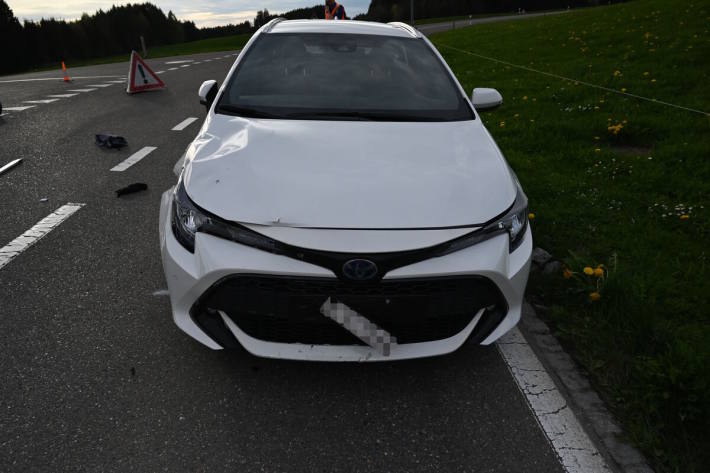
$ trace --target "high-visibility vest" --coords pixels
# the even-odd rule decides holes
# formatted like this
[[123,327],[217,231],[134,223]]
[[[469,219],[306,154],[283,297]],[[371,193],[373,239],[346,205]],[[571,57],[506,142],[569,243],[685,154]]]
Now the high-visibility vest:
[[331,10],[329,10],[328,5],[325,5],[325,19],[328,20],[332,20],[337,18],[337,16],[336,15],[340,7],[340,6],[336,1],[334,8]]

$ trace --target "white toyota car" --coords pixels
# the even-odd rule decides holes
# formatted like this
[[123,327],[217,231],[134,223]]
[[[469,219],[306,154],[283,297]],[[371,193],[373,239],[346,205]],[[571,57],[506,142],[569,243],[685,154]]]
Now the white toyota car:
[[476,112],[502,104],[502,97],[494,89],[475,89],[470,100],[441,56],[427,39],[406,24],[274,20],[260,29],[244,47],[221,87],[214,81],[205,81],[198,93],[209,112],[200,132],[175,167],[178,183],[163,195],[160,216],[160,243],[174,320],[183,331],[212,349],[242,346],[256,356],[328,361],[394,360],[439,355],[454,351],[465,343],[489,345],[517,324],[529,270],[532,247],[526,197],[516,177]]

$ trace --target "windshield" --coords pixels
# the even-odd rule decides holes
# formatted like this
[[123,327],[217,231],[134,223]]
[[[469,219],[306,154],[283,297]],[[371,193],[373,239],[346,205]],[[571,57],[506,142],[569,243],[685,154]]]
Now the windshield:
[[261,35],[240,63],[220,99],[215,112],[249,117],[333,120],[445,121],[472,120],[474,116],[451,76],[442,63],[422,39],[368,35],[315,33],[311,34],[270,33]]

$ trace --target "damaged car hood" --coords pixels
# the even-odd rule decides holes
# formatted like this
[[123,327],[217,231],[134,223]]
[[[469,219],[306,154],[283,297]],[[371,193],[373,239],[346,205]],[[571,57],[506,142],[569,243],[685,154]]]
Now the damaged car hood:
[[442,228],[474,225],[489,221],[504,212],[515,200],[515,185],[507,164],[480,120],[453,122],[414,122],[333,121],[248,119],[217,114],[208,118],[197,138],[186,151],[183,177],[187,193],[198,206],[226,220],[251,224],[317,228],[386,229]]

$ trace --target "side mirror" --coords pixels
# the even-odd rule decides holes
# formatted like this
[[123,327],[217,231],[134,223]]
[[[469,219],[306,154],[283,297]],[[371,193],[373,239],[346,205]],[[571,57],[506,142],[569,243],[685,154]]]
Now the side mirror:
[[504,102],[502,96],[496,89],[490,88],[474,88],[472,95],[472,104],[477,111],[491,109],[498,107]]
[[200,104],[204,105],[209,110],[216,96],[218,90],[218,86],[217,81],[213,80],[208,80],[203,82],[199,89],[198,93],[200,100]]

